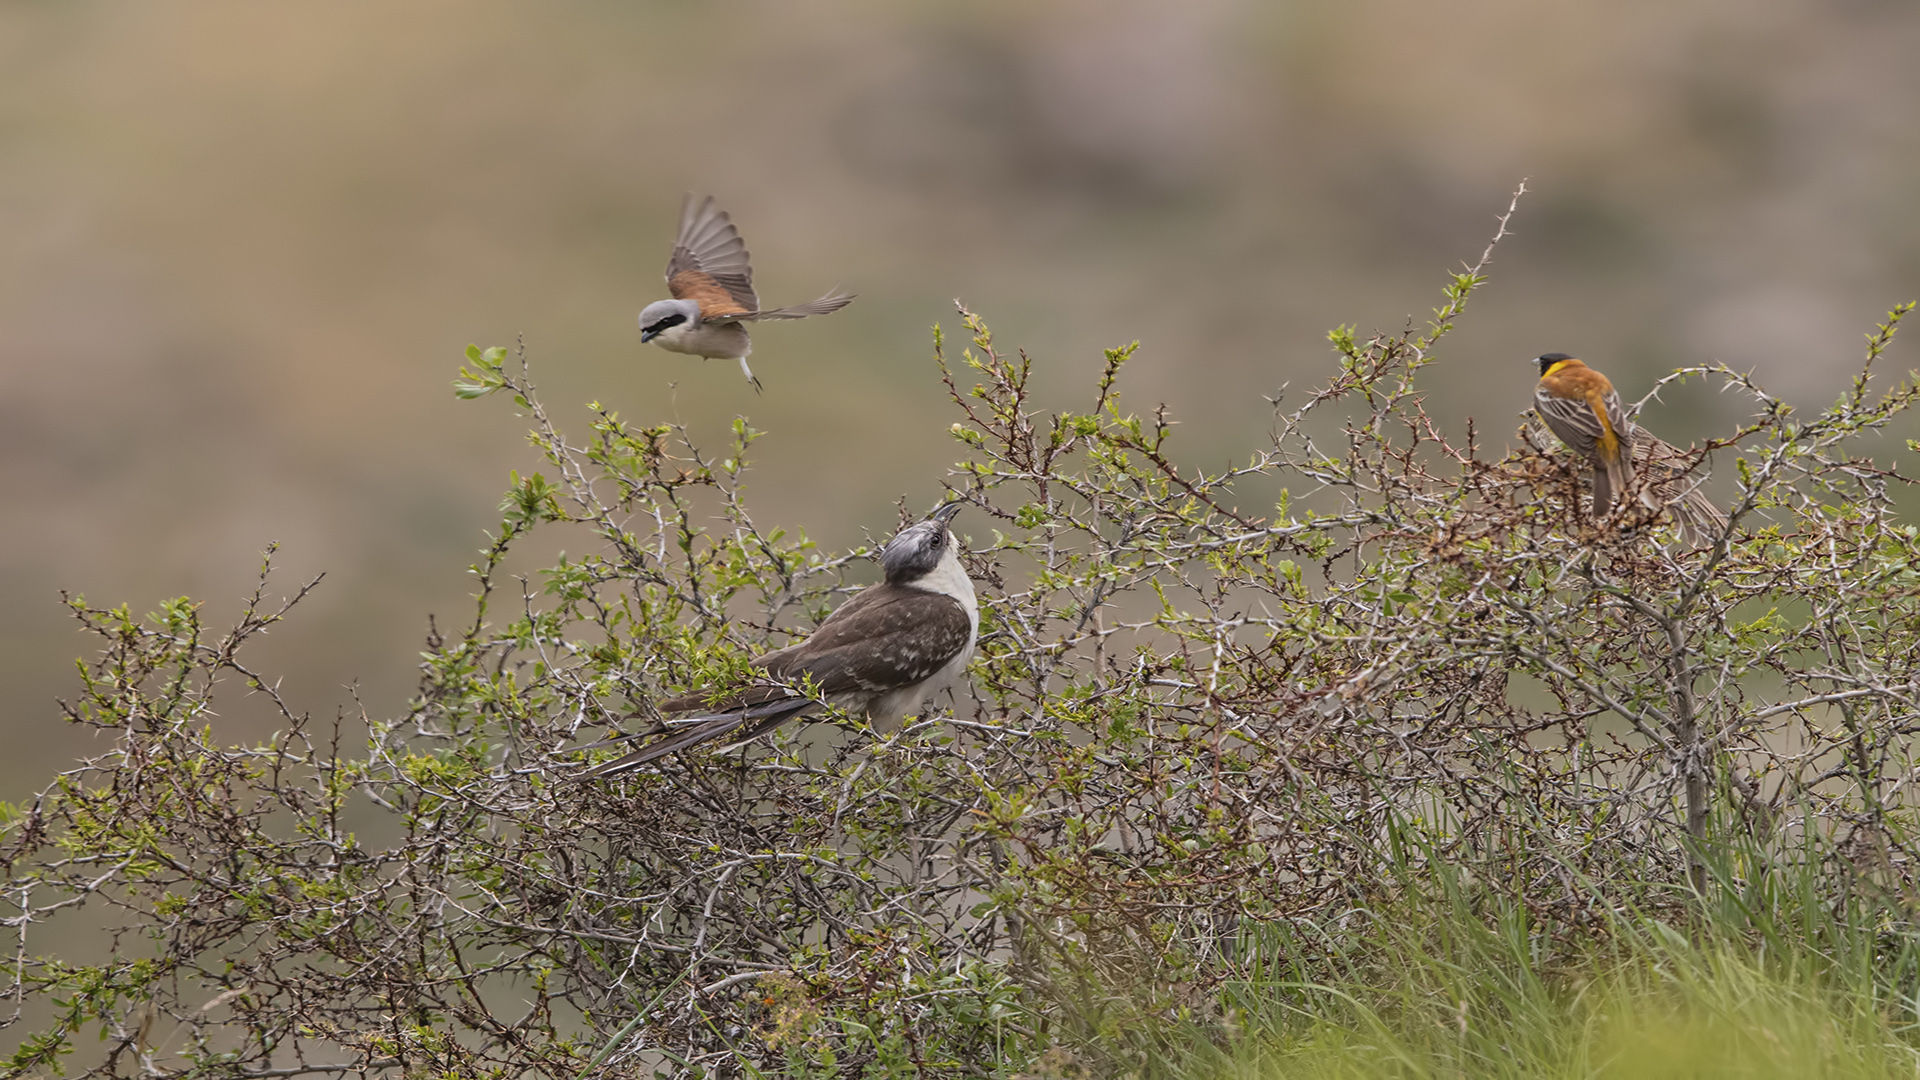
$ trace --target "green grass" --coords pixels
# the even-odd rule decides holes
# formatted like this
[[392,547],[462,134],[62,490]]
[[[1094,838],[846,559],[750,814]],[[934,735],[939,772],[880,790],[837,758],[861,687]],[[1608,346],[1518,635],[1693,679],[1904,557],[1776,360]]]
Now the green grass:
[[1145,1072],[1181,1080],[1266,1080],[1480,1078],[1867,1078],[1920,1076],[1920,931],[1902,894],[1860,887],[1848,896],[1821,895],[1834,870],[1813,860],[1766,864],[1750,849],[1735,854],[1742,873],[1717,872],[1706,906],[1690,894],[1658,916],[1641,911],[1615,912],[1579,935],[1464,883],[1438,862],[1407,878],[1407,897],[1387,912],[1350,912],[1340,926],[1268,925],[1245,940],[1245,978],[1225,986],[1221,1002],[1227,1023],[1189,1028],[1178,1051]]
[[1609,1078],[1914,1077],[1919,1060],[1886,1019],[1858,997],[1785,972],[1731,948],[1661,945],[1586,978],[1574,973],[1559,988],[1543,982],[1524,988],[1494,971],[1453,970],[1446,987],[1413,982],[1387,991],[1362,985],[1312,987],[1316,1008],[1262,1017],[1222,1054],[1195,1054],[1176,1071],[1182,1076],[1232,1078]]

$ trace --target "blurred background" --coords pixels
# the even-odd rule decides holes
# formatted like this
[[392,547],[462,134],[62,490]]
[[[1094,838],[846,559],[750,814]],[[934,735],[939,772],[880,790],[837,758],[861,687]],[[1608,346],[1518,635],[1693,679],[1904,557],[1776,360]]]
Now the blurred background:
[[[1422,0],[992,0],[977,3],[678,1],[622,4],[6,5],[0,18],[0,702],[16,749],[0,767],[0,797],[20,799],[90,746],[53,703],[77,690],[72,661],[92,648],[58,603],[62,587],[147,612],[164,596],[195,595],[215,629],[234,616],[267,543],[282,542],[280,586],[326,571],[317,594],[252,655],[296,705],[326,716],[358,694],[375,714],[403,709],[428,617],[470,618],[467,573],[510,470],[538,467],[507,401],[456,402],[449,388],[464,345],[526,342],[545,401],[575,431],[595,398],[637,421],[679,420],[714,448],[739,412],[767,431],[752,484],[757,515],[839,547],[891,529],[896,497],[925,508],[958,450],[929,357],[931,324],[954,327],[957,296],[1035,356],[1046,406],[1084,405],[1104,346],[1143,342],[1125,387],[1135,409],[1165,401],[1180,419],[1183,461],[1218,465],[1264,440],[1264,394],[1324,378],[1332,325],[1392,332],[1429,314],[1447,271],[1477,257],[1521,176],[1533,190],[1445,354],[1430,404],[1453,426],[1472,415],[1498,446],[1530,399],[1529,355],[1563,349],[1602,365],[1632,398],[1666,368],[1714,359],[1749,368],[1796,403],[1831,401],[1885,309],[1920,294],[1920,6],[1889,0],[1431,4]],[[641,347],[634,314],[657,297],[683,191],[715,192],[745,233],[765,301],[795,304],[840,285],[861,298],[839,315],[756,329],[757,398],[734,367]],[[1732,403],[1689,388],[1648,414],[1654,429],[1681,443],[1733,424]],[[1908,341],[1887,368],[1916,364]]]

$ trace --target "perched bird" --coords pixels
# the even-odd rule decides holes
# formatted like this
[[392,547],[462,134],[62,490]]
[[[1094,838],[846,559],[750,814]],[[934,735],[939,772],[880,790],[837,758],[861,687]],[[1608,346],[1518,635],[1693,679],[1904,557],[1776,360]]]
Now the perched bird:
[[749,381],[759,390],[760,385],[746,363],[752,346],[744,322],[773,319],[795,319],[830,313],[844,307],[855,298],[850,294],[831,294],[801,305],[762,311],[753,284],[748,250],[728,215],[709,196],[697,206],[690,192],[683,203],[680,228],[667,269],[667,280],[673,299],[650,303],[638,314],[642,342],[652,342],[670,351],[704,357],[737,359]]
[[[1630,422],[1636,474],[1642,478],[1653,507],[1667,510],[1683,544],[1691,548],[1706,547],[1728,531],[1729,516],[1701,490],[1706,474],[1690,452],[1682,450]],[[1521,438],[1543,455],[1557,450],[1557,439],[1534,417],[1530,417],[1521,429]]]
[[1594,468],[1592,511],[1596,518],[1610,511],[1616,491],[1624,495],[1634,476],[1633,428],[1626,419],[1618,395],[1607,377],[1566,353],[1552,352],[1535,357],[1541,375],[1535,389],[1535,411],[1548,428],[1578,455],[1586,459]]
[[[972,657],[978,633],[978,609],[973,585],[960,562],[948,523],[962,504],[950,502],[927,519],[901,530],[879,553],[886,580],[856,593],[802,642],[750,660],[766,677],[714,701],[712,694],[689,694],[660,703],[659,712],[669,718],[650,730],[576,748],[586,750],[636,739],[652,739],[636,750],[586,771],[578,779],[592,779],[624,773],[670,753],[726,736],[738,745],[770,732],[788,720],[828,704],[866,716],[875,727],[891,727],[955,682]],[[800,686],[808,678],[821,698],[806,697]]]

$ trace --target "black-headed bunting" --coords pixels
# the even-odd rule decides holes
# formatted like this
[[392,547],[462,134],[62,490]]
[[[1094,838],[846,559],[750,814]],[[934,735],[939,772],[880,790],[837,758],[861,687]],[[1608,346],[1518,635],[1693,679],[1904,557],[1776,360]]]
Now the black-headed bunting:
[[1565,353],[1547,353],[1533,359],[1541,374],[1535,391],[1535,412],[1552,433],[1595,469],[1593,507],[1594,516],[1604,515],[1611,507],[1616,493],[1624,494],[1637,475],[1644,478],[1642,498],[1650,506],[1667,509],[1684,545],[1691,547],[1706,546],[1727,530],[1728,516],[1701,491],[1701,474],[1689,455],[1626,418],[1618,395],[1606,376]]
[[1624,495],[1634,476],[1632,429],[1625,416],[1620,399],[1607,377],[1566,353],[1548,352],[1535,358],[1540,373],[1535,392],[1535,411],[1549,429],[1594,468],[1592,511],[1597,518],[1610,512],[1616,492]]

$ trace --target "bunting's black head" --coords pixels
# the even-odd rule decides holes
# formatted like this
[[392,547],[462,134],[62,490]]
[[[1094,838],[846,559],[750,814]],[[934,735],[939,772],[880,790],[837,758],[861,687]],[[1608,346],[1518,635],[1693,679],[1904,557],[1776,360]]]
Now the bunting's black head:
[[952,551],[955,541],[947,525],[962,504],[956,502],[943,506],[926,520],[904,528],[882,549],[879,558],[888,583],[903,584],[915,581],[933,572],[944,560],[957,557]]
[[1553,365],[1562,361],[1573,360],[1574,356],[1561,352],[1548,352],[1534,358],[1533,362],[1537,364],[1541,375],[1545,375]]

